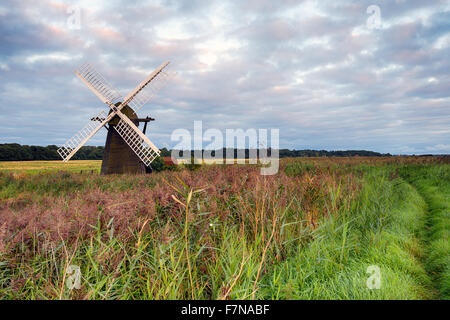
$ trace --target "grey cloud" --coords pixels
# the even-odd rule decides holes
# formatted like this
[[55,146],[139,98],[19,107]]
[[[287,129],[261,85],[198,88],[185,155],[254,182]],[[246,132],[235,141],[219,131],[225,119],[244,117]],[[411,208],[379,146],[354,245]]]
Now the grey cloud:
[[[157,145],[171,147],[170,134],[176,128],[192,129],[194,120],[203,120],[203,128],[280,128],[280,146],[292,148],[358,149],[363,148],[384,152],[444,152],[450,138],[449,77],[449,45],[435,46],[436,41],[450,35],[449,10],[444,1],[379,1],[382,19],[390,24],[388,29],[369,30],[365,27],[367,16],[366,9],[372,1],[289,1],[277,3],[272,1],[179,1],[151,2],[143,6],[131,5],[126,1],[105,2],[99,9],[82,7],[82,29],[70,30],[65,27],[68,2],[61,5],[44,1],[36,5],[4,4],[11,8],[0,20],[0,91],[1,113],[0,142],[16,142],[41,145],[62,143],[84,125],[90,117],[106,107],[74,76],[73,70],[88,60],[125,96],[145,75],[165,60],[172,60],[172,68],[179,73],[141,112],[155,117],[157,121],[151,124],[149,136]],[[411,21],[419,9],[430,13],[427,24],[418,18]],[[94,145],[103,144],[104,133],[89,142]],[[309,12],[312,3],[316,3],[318,11]],[[25,125],[24,118],[33,120]]]

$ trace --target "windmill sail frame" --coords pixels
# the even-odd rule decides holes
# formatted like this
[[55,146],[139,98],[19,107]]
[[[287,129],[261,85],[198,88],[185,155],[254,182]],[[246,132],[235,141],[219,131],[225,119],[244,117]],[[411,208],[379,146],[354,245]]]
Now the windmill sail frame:
[[[160,89],[166,84],[169,78],[169,74],[163,71],[171,62],[165,62],[147,77],[123,99],[119,92],[98,72],[89,64],[84,64],[75,73],[100,100],[111,108],[110,114],[106,115],[105,111],[100,112],[96,117],[92,118],[98,120],[89,123],[57,150],[59,154],[66,163],[100,128],[104,126],[117,115],[120,119],[119,123],[113,126],[115,130],[145,165],[149,166],[152,161],[160,154],[160,150],[153,144],[121,110],[127,105],[132,106],[134,110],[138,110],[152,98],[156,93]],[[145,93],[146,86],[151,92],[151,94]],[[160,77],[162,81],[156,82]],[[115,105],[122,100],[118,106]],[[93,124],[98,121],[98,125]]]

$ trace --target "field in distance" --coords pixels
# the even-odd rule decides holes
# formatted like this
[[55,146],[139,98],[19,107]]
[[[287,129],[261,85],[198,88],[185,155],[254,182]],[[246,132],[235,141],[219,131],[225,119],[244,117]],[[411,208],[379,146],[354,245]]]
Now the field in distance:
[[[101,160],[72,160],[65,162],[57,160],[51,161],[0,161],[0,171],[33,174],[47,172],[63,171],[77,173],[99,173],[101,166]],[[213,159],[204,159],[202,164],[213,164]],[[240,159],[240,162],[248,163],[250,159]],[[178,163],[183,164],[184,160],[179,160]],[[234,159],[234,163],[238,163],[238,159]],[[227,158],[225,161],[229,161]]]
[[0,162],[0,171],[12,172],[21,173],[29,173],[33,174],[45,172],[65,171],[72,172],[90,172],[99,173],[101,165],[101,160],[73,160],[68,162],[56,161],[4,161]]

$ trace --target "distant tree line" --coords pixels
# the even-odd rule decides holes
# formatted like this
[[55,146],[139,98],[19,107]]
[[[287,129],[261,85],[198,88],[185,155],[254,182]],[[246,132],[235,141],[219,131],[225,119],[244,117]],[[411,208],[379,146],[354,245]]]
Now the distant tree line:
[[[38,146],[21,145],[14,143],[9,144],[0,144],[0,161],[19,161],[42,160],[59,160],[61,159],[57,152],[58,147],[54,145],[50,145],[46,147]],[[340,157],[363,156],[370,157],[391,156],[389,153],[383,154],[377,152],[362,150],[330,151],[322,150],[299,150],[279,149],[279,158],[290,157]],[[73,157],[74,160],[101,160],[103,155],[104,150],[104,146],[83,146]],[[235,149],[228,149],[228,152],[235,158],[240,158],[239,150]],[[161,152],[161,157],[171,157],[171,151],[162,147]],[[253,150],[245,149],[243,153],[245,158],[249,158]],[[226,158],[227,148],[222,150],[224,156]],[[213,156],[221,150],[211,151]],[[254,154],[260,155],[258,150],[254,150]],[[194,151],[184,151],[191,153],[191,156],[194,156]],[[271,152],[270,147],[267,152],[270,157]]]
[[281,158],[286,157],[351,157],[355,156],[374,157],[379,157],[392,156],[388,153],[384,153],[384,154],[376,152],[364,150],[353,150],[337,151],[315,150],[297,150],[279,149],[279,155]]
[[[279,149],[279,158],[294,157],[351,157],[355,156],[374,157],[380,157],[391,156],[391,154],[387,153],[384,154],[376,152],[363,150],[353,150],[337,151],[315,150],[299,150]],[[226,158],[227,152],[235,158],[242,158],[242,154],[246,159],[253,157],[255,154],[256,157],[265,156],[267,153],[267,156],[271,156],[272,152],[271,147],[266,150],[252,150],[247,149],[243,150],[233,149],[228,149],[224,148],[220,150],[207,151],[209,155],[209,151],[214,158],[217,152],[222,152],[224,158]],[[180,152],[182,156],[184,152],[190,152],[192,157],[195,155],[195,151],[185,150],[187,151],[175,151]],[[166,150],[168,154],[167,156],[170,156],[170,151]]]
[[[46,147],[38,146],[21,145],[19,144],[13,143],[11,144],[0,144],[0,161],[20,161],[43,160],[59,160],[61,159],[57,151],[58,147],[54,145],[50,145]],[[86,146],[82,146],[72,159],[77,160],[101,160],[103,155],[104,147]]]

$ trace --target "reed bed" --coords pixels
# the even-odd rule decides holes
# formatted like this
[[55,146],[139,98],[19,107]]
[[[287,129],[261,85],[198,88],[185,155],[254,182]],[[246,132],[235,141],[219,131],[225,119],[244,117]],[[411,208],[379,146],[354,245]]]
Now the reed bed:
[[[395,186],[401,183],[394,167],[409,165],[404,160],[372,159],[287,159],[282,161],[279,174],[272,176],[260,176],[260,167],[245,165],[205,165],[191,170],[185,169],[142,176],[124,175],[103,176],[56,172],[33,175],[0,172],[0,298],[9,299],[232,299],[347,298],[413,298],[432,297],[426,273],[416,259],[422,254],[416,237],[407,230],[399,231],[392,227],[392,212],[405,206]],[[385,261],[394,285],[377,292],[368,291],[363,284],[365,267],[373,253],[357,249],[358,243],[370,248],[371,238],[386,236],[392,228],[401,250],[392,254],[402,260],[392,267]],[[79,267],[81,279],[80,288],[70,288],[68,281],[72,266]],[[315,260],[330,263],[330,270],[318,272],[320,264],[314,265]],[[360,279],[353,286],[362,285],[361,289],[346,287],[344,282],[354,278]],[[412,216],[421,215],[420,202],[410,209]],[[411,190],[403,185],[402,194],[413,194]],[[409,285],[402,289],[396,288],[402,281]],[[333,282],[337,275],[343,282]],[[330,291],[331,283],[339,287]]]

